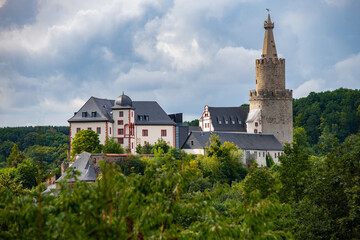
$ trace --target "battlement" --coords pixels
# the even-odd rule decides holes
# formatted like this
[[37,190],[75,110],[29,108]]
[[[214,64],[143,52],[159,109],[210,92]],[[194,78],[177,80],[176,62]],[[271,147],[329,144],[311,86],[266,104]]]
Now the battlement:
[[275,65],[279,64],[281,65],[285,64],[285,59],[279,58],[262,58],[260,59],[256,59],[256,65],[262,65],[277,64]]
[[261,90],[257,91],[255,90],[251,90],[249,93],[250,100],[253,98],[259,97],[262,98],[283,98],[281,99],[288,98],[292,98],[292,95],[293,91],[288,89],[275,89],[275,91],[271,90]]

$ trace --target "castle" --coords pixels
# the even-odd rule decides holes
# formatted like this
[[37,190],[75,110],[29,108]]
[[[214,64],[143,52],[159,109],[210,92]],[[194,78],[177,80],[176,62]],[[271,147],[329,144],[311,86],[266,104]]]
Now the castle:
[[250,104],[249,108],[245,107],[211,107],[206,105],[199,123],[202,131],[209,132],[217,131],[226,132],[244,132],[256,134],[273,134],[282,145],[286,143],[291,143],[293,138],[292,90],[285,89],[285,59],[278,58],[273,32],[274,24],[271,20],[269,13],[268,17],[264,24],[265,34],[262,54],[260,59],[256,59],[255,66],[255,90],[251,90],[249,94],[249,100]]

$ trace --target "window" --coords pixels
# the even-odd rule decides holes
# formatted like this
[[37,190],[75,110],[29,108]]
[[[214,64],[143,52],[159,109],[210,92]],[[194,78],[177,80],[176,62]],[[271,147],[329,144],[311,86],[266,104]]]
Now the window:
[[138,115],[138,120],[142,121],[143,120],[143,116],[142,115]]
[[122,138],[118,138],[118,142],[119,144],[123,144],[124,143],[124,139]]
[[218,123],[221,124],[222,124],[221,120],[219,120]]
[[275,157],[276,159],[277,155],[275,152]]
[[131,117],[133,117],[134,112],[131,112]]
[[118,135],[123,135],[124,133],[124,129],[118,129]]
[[119,113],[119,117],[123,117],[123,111],[120,111]]
[[123,125],[123,120],[118,120],[118,125]]
[[208,113],[205,113],[205,117],[208,117]]
[[161,135],[162,137],[166,137],[167,135],[167,130],[161,130]]
[[236,121],[232,120],[232,124],[235,124],[235,122]]
[[134,143],[132,141],[131,147],[132,145],[132,150],[134,147]]
[[194,145],[194,141],[191,141],[191,145]]
[[82,117],[87,117],[87,112],[82,112]]
[[259,152],[259,157],[261,157],[261,152]]
[[142,136],[148,136],[148,130],[147,129],[143,129],[142,132]]
[[149,115],[144,115],[144,119],[145,121],[149,121]]
[[110,128],[110,135],[111,133],[111,126]]
[[239,120],[238,123],[241,124],[242,124],[241,120]]
[[254,129],[254,133],[257,133],[257,129]]
[[254,155],[255,161],[257,158],[257,153],[258,152],[254,151]]
[[258,127],[258,122],[255,122],[255,127]]
[[88,127],[88,130],[92,130],[92,128],[90,127]]
[[91,117],[96,117],[97,116],[97,112],[91,112]]
[[263,152],[263,157],[265,157],[265,152]]
[[101,134],[101,128],[99,127],[97,127],[97,133],[100,134]]
[[228,120],[225,120],[225,124],[228,124]]
[[76,129],[76,133],[77,133],[82,129],[78,128]]

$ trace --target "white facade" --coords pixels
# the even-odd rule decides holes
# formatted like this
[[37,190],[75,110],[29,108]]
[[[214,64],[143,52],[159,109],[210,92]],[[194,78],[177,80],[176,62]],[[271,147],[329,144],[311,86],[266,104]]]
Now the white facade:
[[[245,163],[247,158],[248,159],[252,159],[256,161],[259,165],[260,166],[267,166],[266,163],[266,155],[271,156],[274,161],[275,165],[279,163],[279,156],[285,154],[281,151],[276,151],[256,150],[243,150],[243,157],[242,162]],[[201,155],[205,155],[205,149],[184,149],[184,151],[188,154]]]
[[248,115],[246,122],[247,129],[247,133],[262,133],[262,127],[261,110],[259,109],[254,109],[256,110],[251,110]]
[[203,114],[199,121],[199,127],[201,127],[202,131],[207,132],[209,132],[214,131],[214,127],[212,126],[212,122],[209,110],[208,109],[208,105],[205,105]]
[[140,144],[142,146],[146,143],[154,144],[160,140],[158,139],[161,139],[165,141],[169,146],[175,147],[175,126],[163,125],[136,125],[135,130],[136,145]]

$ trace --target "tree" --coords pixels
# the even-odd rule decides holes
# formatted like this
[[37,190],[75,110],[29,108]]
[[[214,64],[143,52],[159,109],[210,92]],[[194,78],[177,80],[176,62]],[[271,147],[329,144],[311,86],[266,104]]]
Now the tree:
[[10,154],[8,158],[7,159],[7,166],[10,167],[17,167],[17,165],[21,163],[25,158],[25,157],[24,153],[20,151],[17,144],[14,144],[14,145]]
[[18,179],[22,182],[23,187],[26,188],[30,189],[33,187],[37,186],[38,167],[34,162],[32,159],[27,159],[25,160],[17,166]]
[[259,168],[256,162],[250,167],[250,170],[243,182],[245,197],[246,199],[250,199],[250,195],[253,191],[258,190],[262,199],[265,199],[271,192],[274,186],[275,182],[275,180],[267,168],[261,167]]
[[[209,146],[205,148],[207,156],[204,160],[205,161],[212,162],[213,171],[216,172],[217,177],[220,182],[225,182],[230,184],[234,181],[238,181],[244,179],[247,173],[247,169],[242,165],[243,153],[240,149],[232,143],[228,142],[224,142],[222,145],[219,138],[216,134],[212,134],[209,140]],[[203,162],[203,165],[206,164],[208,163]]]
[[103,148],[103,153],[114,153],[123,154],[124,152],[124,150],[120,144],[116,143],[113,137],[110,137],[110,138],[106,140],[104,145]]
[[284,201],[293,201],[297,202],[303,198],[306,181],[308,180],[308,175],[310,168],[310,163],[308,154],[302,149],[299,146],[295,141],[292,146],[288,144],[285,145],[284,150],[285,155],[279,157],[280,164],[279,171],[279,177],[282,183],[281,196]]
[[74,156],[83,152],[84,151],[86,151],[90,153],[100,153],[101,151],[101,147],[99,137],[99,135],[95,132],[91,130],[82,130],[77,133],[76,134],[74,139],[72,143],[72,148],[71,155]]

